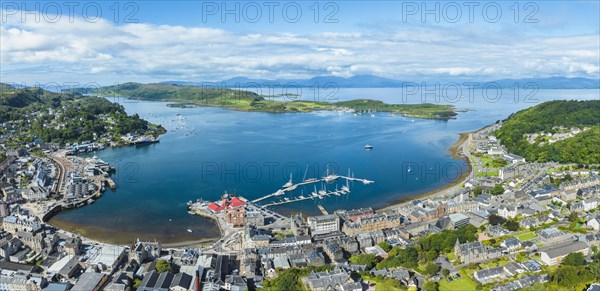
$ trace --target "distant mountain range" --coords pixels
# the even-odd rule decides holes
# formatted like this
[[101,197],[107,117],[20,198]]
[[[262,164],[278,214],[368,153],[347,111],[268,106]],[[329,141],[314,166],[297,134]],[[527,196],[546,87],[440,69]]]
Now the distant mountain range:
[[[278,87],[292,86],[296,85],[302,87],[311,87],[317,84],[321,87],[326,86],[326,84],[334,84],[340,88],[396,88],[411,85],[420,84],[423,82],[415,82],[389,79],[372,75],[359,75],[347,78],[330,76],[324,76],[307,79],[277,79],[273,80],[265,79],[255,79],[243,77],[237,77],[217,82],[227,87],[247,87],[254,83],[263,87],[269,86]],[[600,89],[600,79],[597,80],[584,78],[549,77],[546,78],[503,79],[492,81],[481,81],[477,82],[469,81],[469,83],[479,83],[477,87],[481,88],[487,84],[495,83],[502,88],[507,88],[513,86],[516,82],[522,88],[531,83],[541,89]],[[167,84],[202,86],[212,82],[165,81],[160,83]],[[436,81],[429,81],[424,83],[428,86],[432,86]],[[442,86],[452,81],[438,81]],[[456,81],[457,84],[463,86],[463,81]]]

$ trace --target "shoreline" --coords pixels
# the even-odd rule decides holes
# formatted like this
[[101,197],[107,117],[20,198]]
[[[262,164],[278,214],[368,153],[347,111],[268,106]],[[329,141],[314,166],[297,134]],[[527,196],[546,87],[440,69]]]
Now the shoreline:
[[84,241],[96,243],[124,246],[129,246],[134,243],[136,238],[143,240],[153,241],[154,240],[160,241],[163,246],[175,248],[180,247],[187,247],[198,246],[205,243],[209,243],[218,241],[223,236],[220,234],[214,237],[199,237],[201,238],[186,237],[179,241],[178,239],[181,235],[175,235],[170,238],[172,239],[164,239],[160,240],[156,238],[139,236],[133,235],[128,232],[110,230],[99,227],[85,227],[80,224],[52,218],[47,224],[51,225],[61,231],[73,234],[80,237]]
[[440,198],[450,193],[451,188],[453,190],[468,181],[474,174],[474,169],[468,156],[464,155],[464,151],[462,151],[471,134],[481,131],[489,126],[486,126],[482,128],[471,132],[464,132],[459,134],[459,138],[452,146],[448,148],[451,157],[465,161],[467,165],[467,170],[463,172],[460,176],[444,186],[421,193],[404,197],[400,197],[390,204],[386,206],[379,207],[375,211],[382,211],[394,209],[404,206],[416,199],[429,198]]
[[[448,148],[449,156],[466,162],[467,169],[459,176],[449,183],[440,187],[421,193],[399,198],[387,205],[376,208],[375,211],[383,211],[397,208],[408,204],[415,199],[428,198],[439,198],[454,192],[462,184],[469,180],[473,175],[474,168],[471,165],[469,157],[465,155],[464,148],[471,135],[488,127],[489,125],[480,129],[470,132],[459,133],[458,139],[453,145]],[[82,225],[59,220],[53,217],[46,222],[58,228],[58,229],[73,233],[88,241],[121,245],[125,243],[130,244],[128,235],[124,233],[120,234],[102,229],[92,228],[83,228]],[[190,238],[184,238],[180,241],[177,240],[178,236],[173,237],[174,240],[166,239],[163,246],[174,248],[200,246],[208,243],[215,242],[223,238],[225,234],[218,220],[213,217],[202,216],[204,218],[211,221],[218,227],[219,235],[214,237],[204,237],[196,239]],[[233,110],[226,108],[222,108],[228,110]],[[127,147],[132,145],[123,145]],[[97,238],[102,236],[102,239]]]
[[[202,107],[213,108],[219,108],[227,110],[242,112],[259,112],[276,114],[289,113],[308,113],[321,111],[336,112],[344,107],[336,107],[335,103],[328,103],[325,107],[313,108],[303,108],[297,111],[291,110],[285,110],[257,108],[244,108],[233,106],[223,105],[217,104],[199,103],[188,100],[169,99],[165,100],[165,99],[156,100],[137,97],[137,98],[122,96],[118,96],[126,99],[139,100],[147,102],[155,102],[166,103],[165,106],[171,108],[176,108],[185,109]],[[452,116],[443,117],[439,116],[428,116],[427,113],[419,114],[415,114],[404,112],[397,112],[393,110],[375,109],[368,109],[377,112],[394,114],[410,118],[416,118],[426,120],[432,120],[447,121],[455,119],[458,113],[466,111],[457,109],[453,104],[436,104],[440,106],[448,106],[453,114]],[[426,104],[428,103],[400,104],[389,104],[383,103],[386,105],[404,105],[413,106]],[[312,102],[316,104],[320,102],[317,102],[309,100],[297,100],[300,102]],[[368,110],[366,109],[353,109],[357,112],[363,112]],[[370,99],[361,98],[357,99],[349,100],[347,101],[365,100],[372,100]],[[193,107],[181,106],[177,104],[186,104],[193,105]],[[106,98],[114,96],[109,96],[97,95],[97,97]],[[277,102],[287,103],[295,101],[274,101]]]

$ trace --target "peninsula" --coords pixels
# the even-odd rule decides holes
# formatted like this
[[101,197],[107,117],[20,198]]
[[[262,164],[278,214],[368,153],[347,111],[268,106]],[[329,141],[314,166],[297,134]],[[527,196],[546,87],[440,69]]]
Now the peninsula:
[[242,111],[250,111],[280,113],[290,112],[335,111],[371,112],[388,112],[394,114],[399,114],[415,118],[446,120],[453,119],[457,114],[454,106],[441,104],[387,104],[381,101],[368,99],[361,99],[346,101],[329,102],[322,100],[302,100],[296,95],[287,95],[277,98],[270,96],[261,96],[253,92],[223,88],[207,88],[188,85],[158,84],[124,83],[126,84],[89,89],[76,89],[79,93],[132,98],[143,100],[173,102],[178,102],[184,105],[171,104],[170,107],[186,107],[191,104],[201,106],[210,106]]

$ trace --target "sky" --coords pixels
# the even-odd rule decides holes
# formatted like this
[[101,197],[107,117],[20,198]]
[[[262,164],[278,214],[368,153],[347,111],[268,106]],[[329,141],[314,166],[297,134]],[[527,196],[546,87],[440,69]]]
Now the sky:
[[318,76],[334,76],[347,77],[367,74],[407,81],[434,80],[491,80],[507,78],[532,78],[558,76],[600,79],[600,1],[456,1],[351,1],[122,1],[65,1],[2,1],[0,31],[0,81],[30,85],[50,82],[111,84],[130,81],[140,82],[181,81],[217,81],[240,76],[252,78],[279,79],[308,78]]

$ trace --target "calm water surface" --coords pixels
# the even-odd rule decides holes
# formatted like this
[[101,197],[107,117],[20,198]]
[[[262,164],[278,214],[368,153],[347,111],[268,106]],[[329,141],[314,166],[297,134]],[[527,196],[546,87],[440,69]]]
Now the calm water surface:
[[[127,147],[100,151],[96,155],[118,168],[114,178],[118,186],[115,192],[107,191],[104,196],[93,204],[79,209],[62,212],[53,219],[52,223],[97,239],[125,243],[139,238],[175,242],[217,237],[220,232],[210,220],[188,215],[185,202],[199,198],[215,200],[226,191],[253,199],[273,192],[287,182],[291,173],[294,181],[324,175],[328,169],[345,175],[350,171],[354,176],[376,181],[372,185],[350,184],[352,193],[348,196],[293,203],[275,209],[285,213],[300,211],[317,215],[316,203],[322,203],[328,211],[344,208],[379,207],[399,199],[428,191],[446,185],[467,169],[464,161],[450,158],[448,149],[458,138],[459,133],[475,130],[506,117],[511,113],[552,99],[599,99],[599,90],[541,90],[535,96],[537,102],[515,102],[514,96],[507,93],[496,103],[477,97],[472,102],[466,98],[452,104],[469,111],[460,113],[457,119],[448,121],[421,120],[383,113],[356,115],[347,113],[325,112],[279,114],[250,112],[239,112],[215,108],[168,108],[165,103],[128,100],[113,100],[124,105],[130,114],[137,113],[142,117],[166,127],[169,132],[161,137],[160,143],[141,147]],[[388,103],[420,103],[420,98],[408,97],[406,102],[402,100],[402,89],[342,89],[336,94],[342,100],[361,98],[379,99]],[[287,196],[309,195],[314,189],[312,185],[301,188]],[[315,185],[332,190],[340,184]],[[374,151],[365,151],[363,146],[368,143],[374,145]],[[193,228],[193,233],[186,232],[186,228]]]

